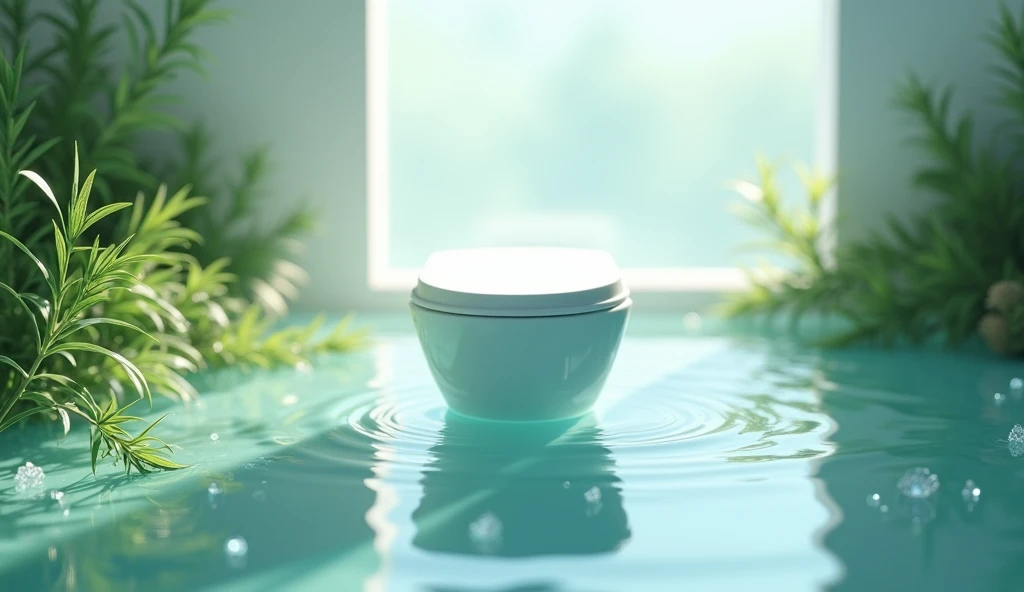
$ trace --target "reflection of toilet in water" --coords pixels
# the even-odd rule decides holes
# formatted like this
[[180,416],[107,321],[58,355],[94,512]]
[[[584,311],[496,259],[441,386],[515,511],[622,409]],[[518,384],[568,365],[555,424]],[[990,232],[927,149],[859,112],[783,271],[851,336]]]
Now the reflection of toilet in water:
[[515,556],[601,553],[617,550],[631,537],[619,479],[614,473],[615,464],[610,451],[599,443],[601,434],[591,414],[575,421],[528,424],[506,424],[468,419],[448,413],[440,442],[429,450],[434,460],[424,469],[423,496],[412,517],[417,529],[412,544],[427,551],[480,555]]

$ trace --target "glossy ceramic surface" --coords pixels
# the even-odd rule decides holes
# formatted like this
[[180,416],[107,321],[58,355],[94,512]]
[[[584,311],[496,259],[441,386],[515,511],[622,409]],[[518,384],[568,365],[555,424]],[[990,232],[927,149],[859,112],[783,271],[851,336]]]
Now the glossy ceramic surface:
[[575,315],[535,317],[492,317],[450,314],[410,305],[417,334],[434,379],[450,408],[466,416],[501,421],[540,421],[576,417],[590,410],[600,393],[613,363],[628,319],[631,301],[627,300],[614,309]]

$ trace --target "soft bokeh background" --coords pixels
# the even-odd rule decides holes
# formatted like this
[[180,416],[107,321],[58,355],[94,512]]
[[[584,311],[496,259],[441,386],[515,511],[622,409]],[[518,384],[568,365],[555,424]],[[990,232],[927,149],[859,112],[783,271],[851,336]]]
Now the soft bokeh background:
[[[395,186],[394,259],[412,265],[427,249],[477,237],[490,227],[498,238],[530,223],[526,216],[496,216],[543,200],[547,209],[564,211],[584,203],[587,211],[565,232],[617,245],[628,264],[724,263],[730,256],[729,244],[743,235],[719,203],[725,192],[711,181],[750,173],[756,149],[775,156],[812,157],[813,98],[806,93],[808,65],[819,58],[813,24],[833,6],[832,1],[726,2],[672,2],[678,18],[654,19],[645,12],[658,1],[627,3],[633,16],[562,47],[552,43],[560,17],[552,14],[550,26],[535,32],[539,11],[528,21],[505,23],[510,31],[527,29],[537,44],[491,76],[514,87],[533,57],[560,55],[546,75],[571,66],[574,78],[546,87],[544,96],[518,94],[471,112],[444,141],[451,149],[486,116],[502,114],[491,126],[530,147],[543,146],[546,150],[480,154],[464,167],[474,174],[443,170],[471,151],[425,154],[412,142],[406,152],[397,147],[395,167],[404,175]],[[406,300],[405,293],[377,294],[367,287],[366,243],[365,9],[364,0],[225,0],[221,4],[237,13],[229,25],[201,30],[199,42],[213,54],[209,78],[183,77],[175,89],[192,98],[185,110],[210,122],[220,152],[230,156],[259,143],[271,143],[278,171],[271,185],[282,205],[303,195],[320,207],[323,230],[310,244],[303,261],[313,277],[298,306],[307,309],[398,309]],[[894,84],[912,68],[926,79],[954,81],[960,91],[956,105],[979,110],[982,131],[995,118],[982,109],[990,50],[979,40],[997,9],[997,0],[862,0],[838,3],[838,35],[835,162],[841,178],[839,241],[857,237],[873,229],[887,212],[906,213],[925,207],[928,197],[910,187],[911,172],[921,155],[904,141],[910,126],[890,105]],[[419,94],[413,107],[448,106],[422,133],[431,135],[457,112],[452,96],[471,102],[495,98],[478,87],[460,88],[458,77],[477,73],[480,58],[457,51],[464,38],[452,37],[432,55],[420,56],[435,66],[452,57],[452,68],[405,81],[446,90],[431,101]],[[510,52],[515,39],[448,21],[445,32],[474,36],[475,51]],[[688,53],[699,47],[717,53],[714,72],[702,71],[696,61],[658,59],[657,51],[671,51],[672,43]],[[699,141],[723,118],[762,101],[765,109],[748,113],[712,146]],[[397,2],[432,23],[465,2]],[[530,130],[503,118],[508,112],[527,120],[540,99],[549,109],[541,115],[553,125]],[[653,24],[655,33],[640,44],[621,35],[627,27]],[[729,36],[751,34],[760,49],[741,64],[730,52],[743,54],[746,45]],[[627,49],[614,70],[596,68],[598,58],[618,47]],[[632,114],[633,126],[609,121],[605,130],[593,125],[623,111]],[[754,89],[769,79],[765,97],[742,93],[745,75]],[[582,95],[611,87],[618,91],[584,103]],[[511,175],[501,166],[528,165],[531,175]],[[616,16],[627,14],[626,3],[601,3]],[[796,39],[780,40],[780,26],[793,27]],[[664,70],[634,70],[634,59],[639,61]],[[441,207],[432,200],[456,200],[459,208]],[[450,76],[455,87],[436,84],[441,75]],[[558,4],[569,13],[583,4],[571,2]],[[692,252],[694,243],[708,246],[699,256]],[[619,139],[613,146],[597,141],[607,136]],[[586,168],[590,174],[573,174],[574,167]],[[784,109],[773,102],[794,101]],[[486,183],[497,174],[503,183]],[[560,129],[573,135],[552,137]]]

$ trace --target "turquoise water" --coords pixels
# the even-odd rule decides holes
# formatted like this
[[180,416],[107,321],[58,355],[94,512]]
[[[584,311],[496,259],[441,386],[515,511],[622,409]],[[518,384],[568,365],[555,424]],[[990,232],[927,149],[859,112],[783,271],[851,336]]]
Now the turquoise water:
[[[1008,389],[1011,378],[1024,376],[1024,364],[971,353],[861,349],[823,352],[779,337],[685,331],[680,320],[636,317],[597,410],[576,422],[513,427],[448,417],[407,322],[397,320],[378,331],[376,343],[363,353],[323,360],[311,369],[203,376],[203,404],[174,408],[160,435],[179,445],[176,458],[193,466],[180,472],[128,479],[109,465],[92,477],[81,430],[62,439],[40,427],[0,436],[0,590],[412,590],[437,592],[671,590],[1020,590],[1024,577],[1024,456],[1006,440],[1014,423],[1024,423],[1024,400]],[[940,476],[939,491],[925,499],[906,499],[895,487],[902,474],[919,465]],[[37,498],[15,491],[13,473],[28,460],[48,474]],[[960,492],[969,478],[981,490],[977,500]],[[65,492],[60,503],[49,496],[52,489]]]

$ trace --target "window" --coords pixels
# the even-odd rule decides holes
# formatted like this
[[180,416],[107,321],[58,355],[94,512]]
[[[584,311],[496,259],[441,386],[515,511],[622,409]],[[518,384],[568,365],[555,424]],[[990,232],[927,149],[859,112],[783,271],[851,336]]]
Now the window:
[[[591,247],[611,251],[635,290],[725,291],[743,288],[745,278],[736,265],[749,261],[737,248],[756,235],[728,212],[730,179],[752,176],[756,153],[828,166],[831,142],[829,1],[817,0],[557,0],[371,0],[368,4],[369,275],[372,289],[407,288],[430,251],[447,248],[531,244]],[[791,194],[800,190],[794,178],[785,189]]]

